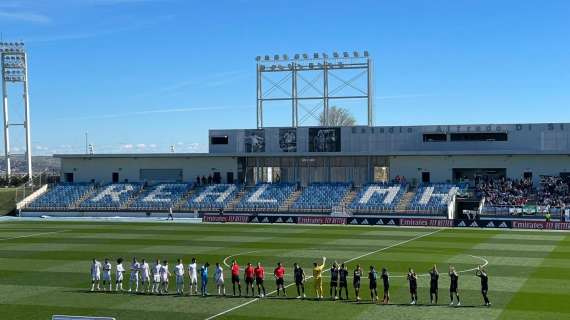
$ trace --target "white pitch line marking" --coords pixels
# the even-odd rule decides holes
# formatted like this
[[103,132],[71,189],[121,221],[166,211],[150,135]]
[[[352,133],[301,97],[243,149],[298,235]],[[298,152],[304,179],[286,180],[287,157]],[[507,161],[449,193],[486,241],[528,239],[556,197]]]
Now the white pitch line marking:
[[258,252],[263,250],[253,250],[255,251],[244,252],[236,254],[230,255],[223,259],[223,264],[228,268],[230,268],[230,266],[227,262],[227,260],[233,257],[235,257],[239,256],[253,253]]
[[[437,229],[437,230],[424,234],[420,235],[404,241],[373,251],[345,261],[344,263],[348,263],[362,258],[371,255],[384,251],[385,251],[398,246],[403,245],[415,240],[426,237],[444,230],[445,229]],[[213,319],[230,312],[248,305],[259,300],[259,298],[255,298],[237,306],[231,308],[209,317],[204,320],[209,320]],[[272,295],[278,291],[274,290],[265,295],[267,296]],[[290,283],[283,288],[288,288],[295,283]],[[225,260],[231,257],[239,255],[239,254],[227,256]],[[304,279],[308,280],[314,277],[313,276],[309,276]],[[329,269],[323,271],[323,273],[329,271]],[[247,254],[246,252],[241,254]]]
[[44,235],[50,234],[54,234],[61,233],[69,231],[70,230],[60,230],[62,231],[58,231],[39,233],[26,235],[0,239],[0,241],[12,240],[16,239],[32,237]]

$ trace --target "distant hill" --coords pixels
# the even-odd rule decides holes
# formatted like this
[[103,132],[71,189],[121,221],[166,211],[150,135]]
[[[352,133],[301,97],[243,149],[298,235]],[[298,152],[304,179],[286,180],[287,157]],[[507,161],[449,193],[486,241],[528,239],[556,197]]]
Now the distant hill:
[[[32,156],[32,168],[34,173],[46,171],[59,171],[60,167],[60,159],[49,156]],[[12,155],[11,159],[12,161],[11,167],[14,174],[24,174],[27,172],[25,160],[25,156],[20,154],[16,155]],[[0,173],[5,173],[6,169],[6,165],[5,158],[1,156],[0,161]]]

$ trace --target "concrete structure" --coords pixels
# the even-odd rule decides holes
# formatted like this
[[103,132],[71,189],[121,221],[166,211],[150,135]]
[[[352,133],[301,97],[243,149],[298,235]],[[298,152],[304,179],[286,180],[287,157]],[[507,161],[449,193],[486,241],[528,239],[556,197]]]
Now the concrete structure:
[[241,181],[250,184],[269,181],[300,182],[304,185],[313,182],[349,181],[359,184],[390,179],[403,175],[412,183],[421,181],[438,182],[469,180],[478,175],[507,176],[513,178],[532,177],[536,184],[541,175],[559,175],[570,174],[570,123],[554,123],[550,124],[495,124],[428,126],[402,126],[374,127],[362,126],[335,128],[308,127],[223,130],[209,130],[209,154],[140,154],[118,155],[55,155],[62,159],[62,177],[77,182],[147,181],[165,179],[192,182],[199,175],[219,175],[221,182]]

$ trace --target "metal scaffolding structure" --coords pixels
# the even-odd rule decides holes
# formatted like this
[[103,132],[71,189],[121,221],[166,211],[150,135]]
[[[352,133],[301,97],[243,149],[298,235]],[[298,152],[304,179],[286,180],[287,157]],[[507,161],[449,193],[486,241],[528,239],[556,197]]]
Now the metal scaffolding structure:
[[[23,42],[0,42],[0,60],[2,72],[3,111],[4,119],[3,127],[4,129],[4,146],[6,166],[6,179],[9,181],[11,177],[11,168],[10,131],[10,127],[17,126],[23,126],[25,130],[26,159],[28,179],[31,181],[32,177],[32,160],[31,149],[30,126],[30,114],[29,109],[27,60],[27,56]],[[22,93],[24,112],[24,123],[9,123],[8,87],[8,83],[18,84],[22,84],[23,95]]]
[[[321,107],[325,127],[329,122],[329,106],[331,100],[354,99],[366,100],[367,110],[367,125],[372,127],[374,115],[372,75],[372,60],[367,50],[362,53],[356,51],[339,53],[335,52],[331,55],[315,53],[311,55],[305,54],[295,54],[291,59],[288,55],[256,56],[257,98],[257,128],[264,128],[264,104],[271,102],[286,101],[291,103],[291,127],[298,127],[300,123],[311,117],[319,121]],[[341,72],[346,70],[355,70],[359,73],[347,79],[342,77]],[[307,107],[302,103],[317,100],[317,104],[311,107]],[[337,87],[330,88],[331,78],[340,83]],[[346,88],[352,89],[355,93],[339,94]],[[282,76],[277,80],[270,79],[269,74]],[[305,115],[299,118],[299,107],[305,111]],[[313,78],[307,77],[307,74],[316,72],[317,76]],[[308,91],[314,91],[313,95],[302,95]],[[280,93],[280,96],[272,96],[276,92]],[[364,80],[363,84],[357,82]]]

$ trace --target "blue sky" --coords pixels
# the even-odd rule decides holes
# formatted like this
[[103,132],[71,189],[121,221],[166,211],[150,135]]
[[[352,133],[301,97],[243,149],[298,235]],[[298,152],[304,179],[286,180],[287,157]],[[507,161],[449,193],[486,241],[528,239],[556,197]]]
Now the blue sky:
[[[24,40],[28,48],[32,131],[34,154],[84,152],[84,135],[87,131],[97,153],[116,152],[166,152],[172,144],[178,152],[207,152],[207,129],[212,128],[251,128],[255,126],[255,55],[368,50],[375,60],[375,124],[380,125],[546,122],[569,122],[570,115],[570,1],[425,0],[379,1],[244,1],[121,0],[0,0],[0,30],[5,40]],[[289,125],[286,109],[268,106],[268,125]],[[12,141],[15,153],[21,152],[24,139],[21,131],[14,129]],[[15,109],[10,116],[15,122],[22,119],[23,113]],[[348,105],[363,123],[357,106]],[[13,102],[17,92],[10,88]]]

